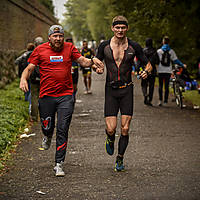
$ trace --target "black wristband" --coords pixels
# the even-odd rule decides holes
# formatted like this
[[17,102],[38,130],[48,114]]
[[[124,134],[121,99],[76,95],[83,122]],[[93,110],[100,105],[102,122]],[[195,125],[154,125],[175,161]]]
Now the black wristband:
[[148,76],[149,74],[149,73],[146,69],[145,71]]
[[92,65],[95,64],[93,60],[94,58],[95,57],[91,57]]

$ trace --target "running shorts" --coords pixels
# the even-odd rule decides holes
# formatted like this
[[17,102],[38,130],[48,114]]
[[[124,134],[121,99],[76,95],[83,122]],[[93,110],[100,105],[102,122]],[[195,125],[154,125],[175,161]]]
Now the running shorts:
[[122,115],[127,115],[132,116],[133,114],[133,83],[125,88],[113,88],[110,86],[105,86],[105,98],[104,115],[105,117],[112,116],[117,116],[120,109],[121,116]]
[[92,70],[91,71],[91,67],[85,67],[87,68],[83,67],[82,70],[83,77],[84,76],[88,75],[86,74],[91,74]]

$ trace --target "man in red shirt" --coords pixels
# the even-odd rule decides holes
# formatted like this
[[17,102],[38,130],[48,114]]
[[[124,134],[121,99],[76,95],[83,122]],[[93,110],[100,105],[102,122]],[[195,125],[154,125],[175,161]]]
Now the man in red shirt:
[[50,27],[48,35],[49,42],[44,43],[36,48],[35,49],[28,60],[30,64],[26,68],[23,72],[20,83],[20,89],[25,92],[29,91],[28,90],[28,85],[27,81],[36,66],[39,65],[40,77],[39,109],[42,128],[42,130],[44,137],[42,142],[42,146],[45,150],[49,149],[55,126],[55,115],[57,112],[57,122],[56,145],[56,151],[55,160],[56,164],[54,168],[56,176],[64,176],[65,174],[62,168],[62,164],[65,159],[68,137],[68,133],[69,127],[71,120],[74,107],[73,91],[73,87],[71,71],[72,61],[78,62],[81,66],[86,67],[91,66],[98,69],[103,69],[103,64],[98,58],[88,59],[81,55],[72,43],[64,42],[64,31],[61,25],[54,25]]

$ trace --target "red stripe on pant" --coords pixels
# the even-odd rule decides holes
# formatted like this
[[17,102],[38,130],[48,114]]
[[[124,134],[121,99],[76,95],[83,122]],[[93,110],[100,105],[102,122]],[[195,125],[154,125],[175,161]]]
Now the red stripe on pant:
[[63,151],[67,146],[67,142],[65,142],[65,143],[58,147],[57,146],[57,151],[58,151],[62,148]]

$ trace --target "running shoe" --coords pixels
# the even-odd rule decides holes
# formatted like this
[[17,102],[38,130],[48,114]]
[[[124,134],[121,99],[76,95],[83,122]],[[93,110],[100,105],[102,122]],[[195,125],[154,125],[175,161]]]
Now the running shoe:
[[108,137],[108,135],[106,139],[105,146],[106,150],[109,155],[113,155],[114,151],[114,141],[110,140]]
[[65,175],[65,174],[62,168],[62,164],[64,163],[60,162],[62,163],[56,163],[56,164],[55,168],[54,166],[55,176],[60,177],[66,176]]
[[123,164],[123,158],[121,158],[117,157],[116,160],[115,166],[114,170],[118,172],[126,170],[125,169],[125,168]]
[[51,144],[52,137],[50,137],[44,136],[43,140],[42,141],[42,148],[44,148],[44,150],[48,150],[50,148]]
[[148,106],[152,106],[154,105],[150,102],[148,102],[147,104]]
[[144,99],[144,104],[147,105],[148,103],[148,99],[146,95]]
[[158,106],[162,106],[162,102],[163,101],[159,100]]
[[88,94],[92,94],[92,91],[90,90],[88,90]]

